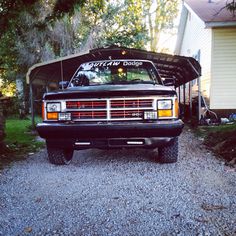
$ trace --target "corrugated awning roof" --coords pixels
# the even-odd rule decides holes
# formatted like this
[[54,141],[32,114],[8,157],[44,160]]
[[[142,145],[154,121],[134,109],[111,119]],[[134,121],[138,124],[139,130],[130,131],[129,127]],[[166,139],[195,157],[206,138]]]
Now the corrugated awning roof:
[[122,47],[112,46],[113,47],[94,49],[89,51],[88,53],[73,55],[49,62],[37,64],[30,68],[27,74],[27,82],[29,83],[46,85],[52,83],[52,82],[57,83],[62,80],[70,80],[79,65],[87,61],[103,60],[120,59],[136,59],[151,60],[156,66],[162,78],[171,78],[175,80],[175,86],[177,87],[190,81],[195,79],[201,75],[201,66],[194,58],[160,53],[151,52],[143,50]]

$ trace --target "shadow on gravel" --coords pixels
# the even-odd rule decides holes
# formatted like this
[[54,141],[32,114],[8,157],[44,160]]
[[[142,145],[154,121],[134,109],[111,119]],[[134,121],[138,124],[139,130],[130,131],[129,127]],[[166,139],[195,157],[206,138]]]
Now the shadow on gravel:
[[142,162],[148,162],[153,163],[158,162],[158,152],[157,150],[145,149],[121,149],[105,150],[95,149],[93,150],[85,150],[75,151],[74,154],[72,164],[81,165],[88,162],[97,163],[101,164],[102,163],[106,164],[109,162],[115,162],[124,163],[131,162],[135,163]]

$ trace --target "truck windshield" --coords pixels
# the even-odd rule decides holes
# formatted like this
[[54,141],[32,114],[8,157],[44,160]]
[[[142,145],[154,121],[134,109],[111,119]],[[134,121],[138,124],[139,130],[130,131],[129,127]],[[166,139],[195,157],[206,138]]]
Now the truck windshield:
[[159,76],[154,66],[150,61],[132,60],[112,60],[108,61],[98,61],[90,62],[82,64],[76,72],[69,85],[70,87],[85,86],[101,85],[110,84],[134,84],[141,83],[154,84],[159,83]]

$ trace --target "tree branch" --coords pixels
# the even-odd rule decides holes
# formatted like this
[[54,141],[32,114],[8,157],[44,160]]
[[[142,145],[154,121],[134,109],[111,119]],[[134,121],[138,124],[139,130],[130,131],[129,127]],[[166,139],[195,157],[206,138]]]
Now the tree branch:
[[216,16],[220,14],[222,10],[226,9],[231,12],[233,17],[234,17],[236,16],[235,12],[236,14],[236,4],[235,0],[230,0],[232,1],[228,3],[228,1],[227,1],[225,6],[221,8],[220,9],[217,13],[212,16]]

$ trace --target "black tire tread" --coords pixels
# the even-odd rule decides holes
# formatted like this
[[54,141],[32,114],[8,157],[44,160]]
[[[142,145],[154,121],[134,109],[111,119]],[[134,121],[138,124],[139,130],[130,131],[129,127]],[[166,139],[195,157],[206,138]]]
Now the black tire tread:
[[162,163],[173,163],[177,162],[178,158],[178,137],[175,137],[173,140],[171,145],[159,148],[159,161]]
[[[72,153],[70,154],[66,153],[66,150],[62,149],[60,149],[52,147],[47,147],[48,157],[50,163],[57,165],[68,165],[71,161],[73,156],[73,150],[71,150]],[[72,156],[70,157],[69,158],[68,160],[68,156],[67,157],[66,159],[66,155],[70,155]]]

